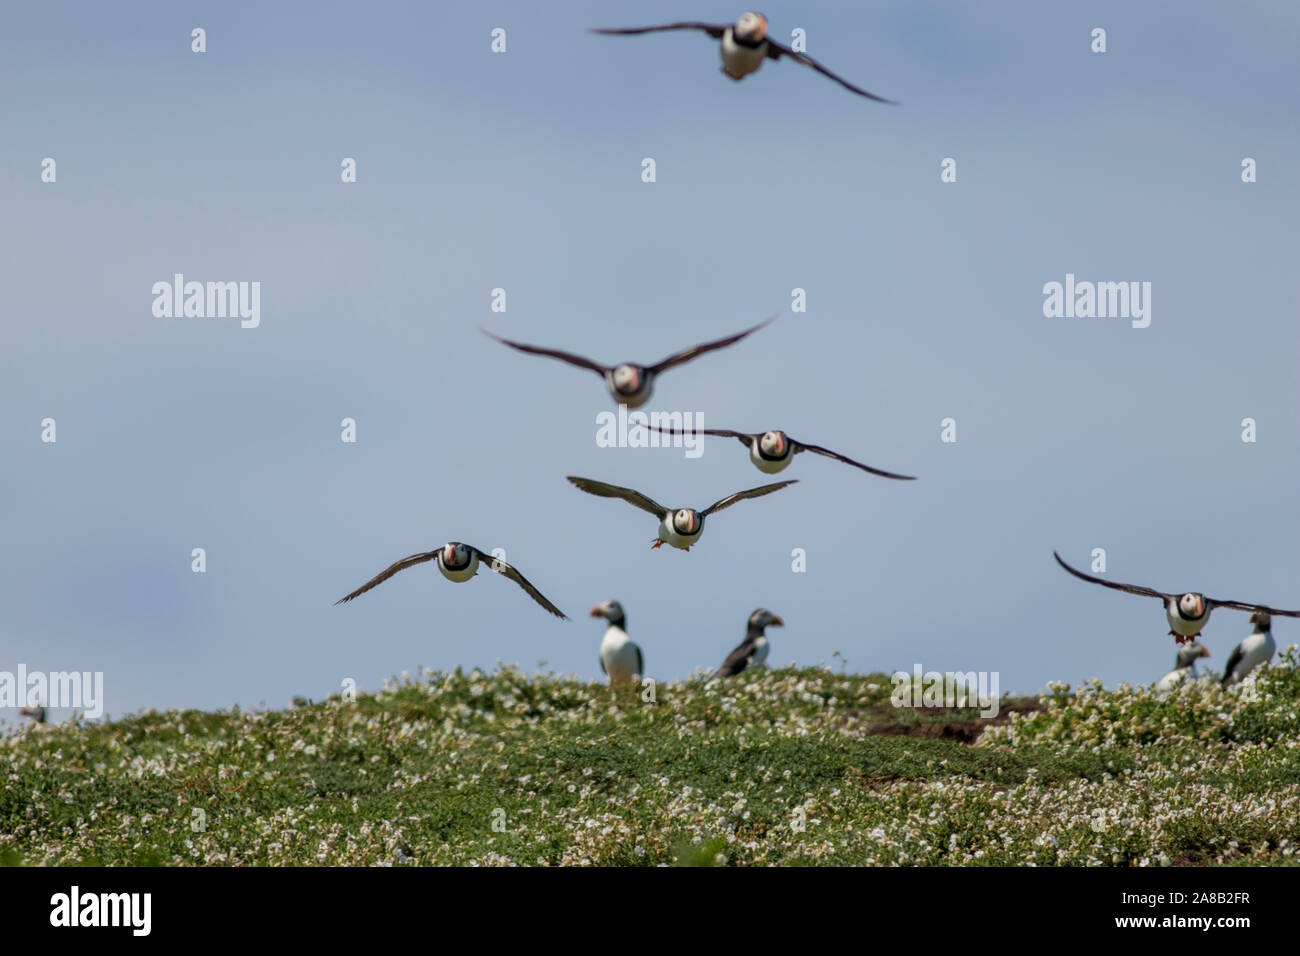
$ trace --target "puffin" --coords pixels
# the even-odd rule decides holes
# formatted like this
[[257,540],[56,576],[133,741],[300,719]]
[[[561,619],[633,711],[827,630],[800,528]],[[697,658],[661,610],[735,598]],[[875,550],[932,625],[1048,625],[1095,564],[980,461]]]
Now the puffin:
[[626,616],[620,603],[614,599],[597,605],[591,609],[590,616],[604,618],[610,623],[599,646],[599,656],[602,672],[608,676],[610,685],[633,681],[638,676],[644,674],[643,654],[639,646],[630,640],[626,631]]
[[1271,633],[1271,617],[1267,611],[1257,610],[1251,616],[1250,620],[1255,626],[1253,632],[1233,649],[1225,666],[1225,672],[1221,682],[1223,686],[1242,682],[1255,670],[1266,662],[1271,661],[1276,651],[1276,644]]
[[1196,662],[1201,658],[1207,658],[1211,656],[1209,650],[1198,641],[1194,640],[1180,647],[1176,655],[1176,662],[1175,669],[1163,676],[1155,685],[1155,692],[1162,694],[1169,693],[1189,677],[1197,679]]
[[360,587],[337,601],[335,605],[349,602],[380,584],[397,573],[411,566],[433,560],[444,577],[454,582],[461,583],[467,581],[477,573],[481,561],[497,572],[514,581],[540,605],[555,617],[568,620],[565,614],[544,596],[516,569],[506,562],[470,545],[453,541],[446,544],[437,550],[411,555],[393,564]]
[[25,706],[19,709],[20,716],[29,717],[36,725],[43,725],[46,721],[46,715],[45,708],[41,705]]
[[788,480],[758,487],[731,494],[703,509],[680,508],[674,509],[667,508],[635,490],[576,476],[567,476],[567,480],[586,493],[601,497],[620,498],[660,519],[660,529],[650,548],[658,549],[665,543],[687,552],[698,541],[702,533],[705,518],[711,514],[729,507],[739,501],[768,494],[798,482],[795,480]]
[[783,56],[811,68],[856,94],[877,102],[894,105],[894,101],[878,96],[850,83],[807,55],[780,44],[769,36],[767,18],[762,14],[746,11],[732,24],[715,24],[693,21],[677,22],[655,26],[632,28],[592,28],[589,32],[605,35],[637,35],[655,32],[689,30],[703,32],[713,39],[721,41],[720,50],[723,74],[736,81],[758,70],[766,59],[778,60]]
[[1109,581],[1086,574],[1068,565],[1055,551],[1055,559],[1066,571],[1084,580],[1107,587],[1142,596],[1157,597],[1164,603],[1171,634],[1178,644],[1184,644],[1200,636],[1203,628],[1208,622],[1212,610],[1217,607],[1226,607],[1238,610],[1295,617],[1300,617],[1300,611],[1279,610],[1253,603],[1213,599],[1197,592],[1178,594],[1166,593],[1145,587]]
[[[824,447],[797,441],[779,429],[760,433],[747,433],[724,429],[700,429],[695,433],[721,437],[736,438],[749,449],[750,460],[762,473],[773,474],[782,471],[794,460],[795,455],[806,451],[829,457],[875,475],[898,480],[915,480],[915,476],[908,476],[889,472],[866,465]],[[679,434],[680,430],[651,425],[649,427],[662,433]]]
[[764,632],[767,626],[783,627],[784,621],[767,609],[758,608],[748,617],[746,638],[727,657],[710,679],[736,675],[750,668],[758,668],[763,666],[770,650],[768,641]]
[[604,379],[611,395],[617,403],[633,408],[643,405],[651,396],[655,378],[663,372],[692,360],[700,355],[732,345],[774,321],[777,316],[773,315],[764,321],[741,332],[680,351],[653,365],[644,366],[633,363],[623,363],[613,366],[606,366],[572,353],[519,343],[480,329],[491,338],[520,352],[551,357],[597,373]]

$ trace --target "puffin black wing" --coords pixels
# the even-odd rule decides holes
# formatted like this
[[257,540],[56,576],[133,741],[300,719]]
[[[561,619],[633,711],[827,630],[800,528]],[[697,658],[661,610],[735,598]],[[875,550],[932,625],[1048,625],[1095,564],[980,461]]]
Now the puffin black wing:
[[798,482],[797,478],[758,487],[735,493],[720,500],[698,513],[703,517],[724,509],[741,500],[763,496]]
[[746,639],[730,653],[723,663],[713,675],[711,679],[715,679],[720,677],[733,676],[745,670],[753,656],[756,649],[756,642]]
[[660,518],[668,513],[668,509],[635,490],[575,476],[567,476],[567,480],[583,491],[596,496],[620,498],[639,508]]
[[1123,591],[1141,596],[1156,597],[1166,601],[1171,599],[1175,596],[1149,588],[1109,581],[1086,574],[1070,566],[1060,557],[1058,553],[1054,552],[1054,556],[1058,563],[1067,571],[1073,575],[1087,581],[1109,588]]
[[637,661],[636,674],[644,677],[644,664],[642,651],[639,645],[633,644]]
[[575,366],[593,371],[602,376],[606,374],[607,368],[589,359],[572,353],[515,342],[498,336],[485,330],[479,329],[487,336],[511,348],[525,353],[550,357],[558,359]]
[[878,102],[893,105],[897,105],[896,101],[889,100],[871,93],[850,83],[805,54],[797,52],[769,38],[767,57],[778,61],[783,56],[789,57],[797,62],[810,67],[854,93]]
[[1225,669],[1221,682],[1221,686],[1226,686],[1231,680],[1236,667],[1244,657],[1243,646],[1239,643],[1232,651],[1225,665]]
[[676,22],[668,24],[636,28],[590,28],[587,32],[606,35],[636,35],[654,32],[682,30],[696,30],[704,32],[715,39],[719,39],[725,34],[726,26],[697,22]]
[[764,321],[744,331],[713,341],[697,345],[674,354],[655,364],[645,367],[647,371],[653,374],[657,374],[681,364],[685,363],[705,353],[732,345],[749,335],[769,324],[778,317],[774,314]]
[[417,564],[422,563],[435,559],[441,550],[439,549],[431,552],[415,554],[402,559],[381,572],[359,588],[337,601],[335,605],[347,602],[370,590],[402,570]]
[[567,620],[566,615],[547,599],[515,568],[503,560],[476,548],[472,548],[481,563],[485,563],[494,571],[505,576],[519,585],[541,606],[556,617]]
[[1271,615],[1278,615],[1292,617],[1300,617],[1300,611],[1291,611],[1274,609],[1264,605],[1233,601],[1212,599],[1205,597],[1208,606],[1215,607],[1226,607],[1238,610],[1254,612],[1262,611]]
[[795,452],[810,451],[817,454],[832,458],[876,475],[888,478],[903,480],[915,480],[915,477],[892,473],[871,467],[825,448],[791,439],[795,446]]

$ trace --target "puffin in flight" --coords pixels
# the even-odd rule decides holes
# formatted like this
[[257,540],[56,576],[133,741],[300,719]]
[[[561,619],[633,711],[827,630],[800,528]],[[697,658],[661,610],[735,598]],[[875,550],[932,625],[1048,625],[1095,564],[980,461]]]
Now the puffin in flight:
[[1199,636],[1215,607],[1224,607],[1256,613],[1262,612],[1300,618],[1300,611],[1277,610],[1266,606],[1244,602],[1212,599],[1196,592],[1177,594],[1161,592],[1150,588],[1109,581],[1083,573],[1065,563],[1058,553],[1053,553],[1057,561],[1066,571],[1084,580],[1137,595],[1160,598],[1164,604],[1171,634],[1179,644],[1184,644]]
[[485,334],[499,342],[521,352],[555,358],[575,366],[593,371],[603,377],[614,400],[630,408],[636,408],[648,401],[652,393],[654,380],[661,373],[706,353],[732,345],[775,320],[775,314],[763,322],[736,334],[680,351],[653,365],[643,366],[632,363],[624,363],[613,366],[605,366],[584,357],[572,353],[514,342],[483,330]]
[[758,608],[748,618],[746,638],[727,657],[710,679],[736,675],[751,667],[756,668],[763,666],[770,650],[768,641],[764,632],[767,626],[784,627],[783,620],[765,608]]
[[[794,459],[795,455],[806,451],[829,457],[873,474],[892,479],[915,480],[915,477],[892,473],[866,465],[823,447],[796,441],[781,430],[773,430],[762,433],[746,433],[723,429],[700,429],[695,433],[714,436],[735,438],[748,448],[751,462],[762,472],[772,474],[784,470]],[[653,429],[663,433],[678,434],[681,430],[649,425]]]
[[1252,614],[1250,620],[1255,626],[1253,632],[1234,648],[1225,666],[1225,672],[1222,679],[1222,686],[1242,682],[1256,669],[1272,659],[1276,651],[1276,644],[1271,633],[1271,617],[1267,611],[1259,610]]
[[891,104],[895,102],[871,93],[848,82],[805,54],[782,45],[769,37],[766,17],[760,13],[744,12],[734,24],[712,24],[692,21],[637,28],[592,29],[588,32],[606,35],[636,35],[654,32],[685,30],[694,30],[706,33],[713,39],[721,41],[722,73],[737,81],[758,70],[766,59],[778,60],[784,56],[813,69],[854,93],[878,102]]
[[765,495],[797,482],[797,480],[787,480],[731,494],[704,509],[669,509],[635,490],[576,476],[568,476],[567,480],[583,491],[596,496],[622,499],[660,519],[660,527],[651,547],[655,550],[665,543],[688,552],[701,536],[705,518],[742,500]]
[[1197,679],[1196,665],[1198,659],[1211,657],[1209,650],[1198,641],[1194,640],[1180,647],[1176,655],[1176,668],[1163,676],[1155,685],[1155,692],[1162,694],[1169,693],[1189,677],[1193,679]]
[[536,589],[519,571],[505,561],[472,546],[458,542],[449,542],[438,550],[411,555],[393,564],[360,587],[337,601],[336,605],[350,601],[375,587],[406,568],[432,560],[436,561],[438,569],[448,580],[459,583],[467,581],[477,573],[481,561],[488,565],[492,570],[504,575],[519,585],[540,605],[556,617],[567,619],[565,615]]
[[604,618],[610,623],[599,646],[599,656],[602,672],[608,676],[611,685],[632,681],[638,676],[644,674],[643,655],[639,646],[630,640],[626,631],[626,616],[620,603],[614,599],[597,605],[591,609],[590,616]]

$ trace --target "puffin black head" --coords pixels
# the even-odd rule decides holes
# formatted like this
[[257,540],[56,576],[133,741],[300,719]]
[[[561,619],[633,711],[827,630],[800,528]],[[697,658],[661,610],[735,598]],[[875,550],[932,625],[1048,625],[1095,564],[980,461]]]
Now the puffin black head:
[[635,395],[641,390],[645,375],[644,370],[638,366],[626,363],[616,366],[611,372],[610,377],[614,390],[620,394],[627,395]]
[[754,12],[744,12],[738,19],[732,30],[734,40],[741,45],[755,47],[765,41],[767,28],[767,18],[762,14]]
[[767,626],[784,627],[783,619],[764,608],[760,608],[753,611],[748,620],[748,629],[750,633],[762,634]]
[[453,570],[463,568],[468,565],[472,555],[471,549],[465,544],[458,542],[448,542],[441,551],[439,556],[442,563],[448,568]]
[[22,707],[19,711],[19,715],[30,717],[36,724],[44,724],[46,717],[44,707],[39,705],[28,707]]
[[626,619],[624,611],[620,603],[615,600],[609,600],[595,606],[590,610],[590,617],[602,617],[608,620],[613,626],[625,627]]
[[1195,621],[1205,617],[1207,610],[1206,602],[1202,594],[1191,592],[1182,595],[1177,599],[1176,604],[1179,616],[1184,620]]
[[672,522],[674,530],[679,534],[687,536],[696,534],[702,528],[702,521],[697,512],[692,509],[680,509],[673,514]]
[[1268,633],[1271,629],[1271,616],[1269,612],[1262,610],[1257,610],[1250,615],[1250,622],[1256,625],[1255,629],[1257,633]]
[[758,440],[758,446],[759,454],[765,459],[775,461],[783,460],[789,455],[791,448],[790,443],[786,435],[781,430],[774,430],[763,433]]

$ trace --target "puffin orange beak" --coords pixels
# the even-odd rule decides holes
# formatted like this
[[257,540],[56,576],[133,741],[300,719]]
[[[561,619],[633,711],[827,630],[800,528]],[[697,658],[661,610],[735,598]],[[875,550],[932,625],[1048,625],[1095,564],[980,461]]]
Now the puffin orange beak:
[[778,616],[774,616],[769,623],[769,626],[784,626],[784,622],[782,618]]
[[1211,654],[1208,648],[1203,648],[1201,656],[1207,658],[1211,657]]
[[601,616],[600,611],[600,606],[596,606],[591,609],[589,616]]
[[1202,598],[1198,596],[1196,599],[1196,613],[1199,618],[1203,613],[1204,607]]

